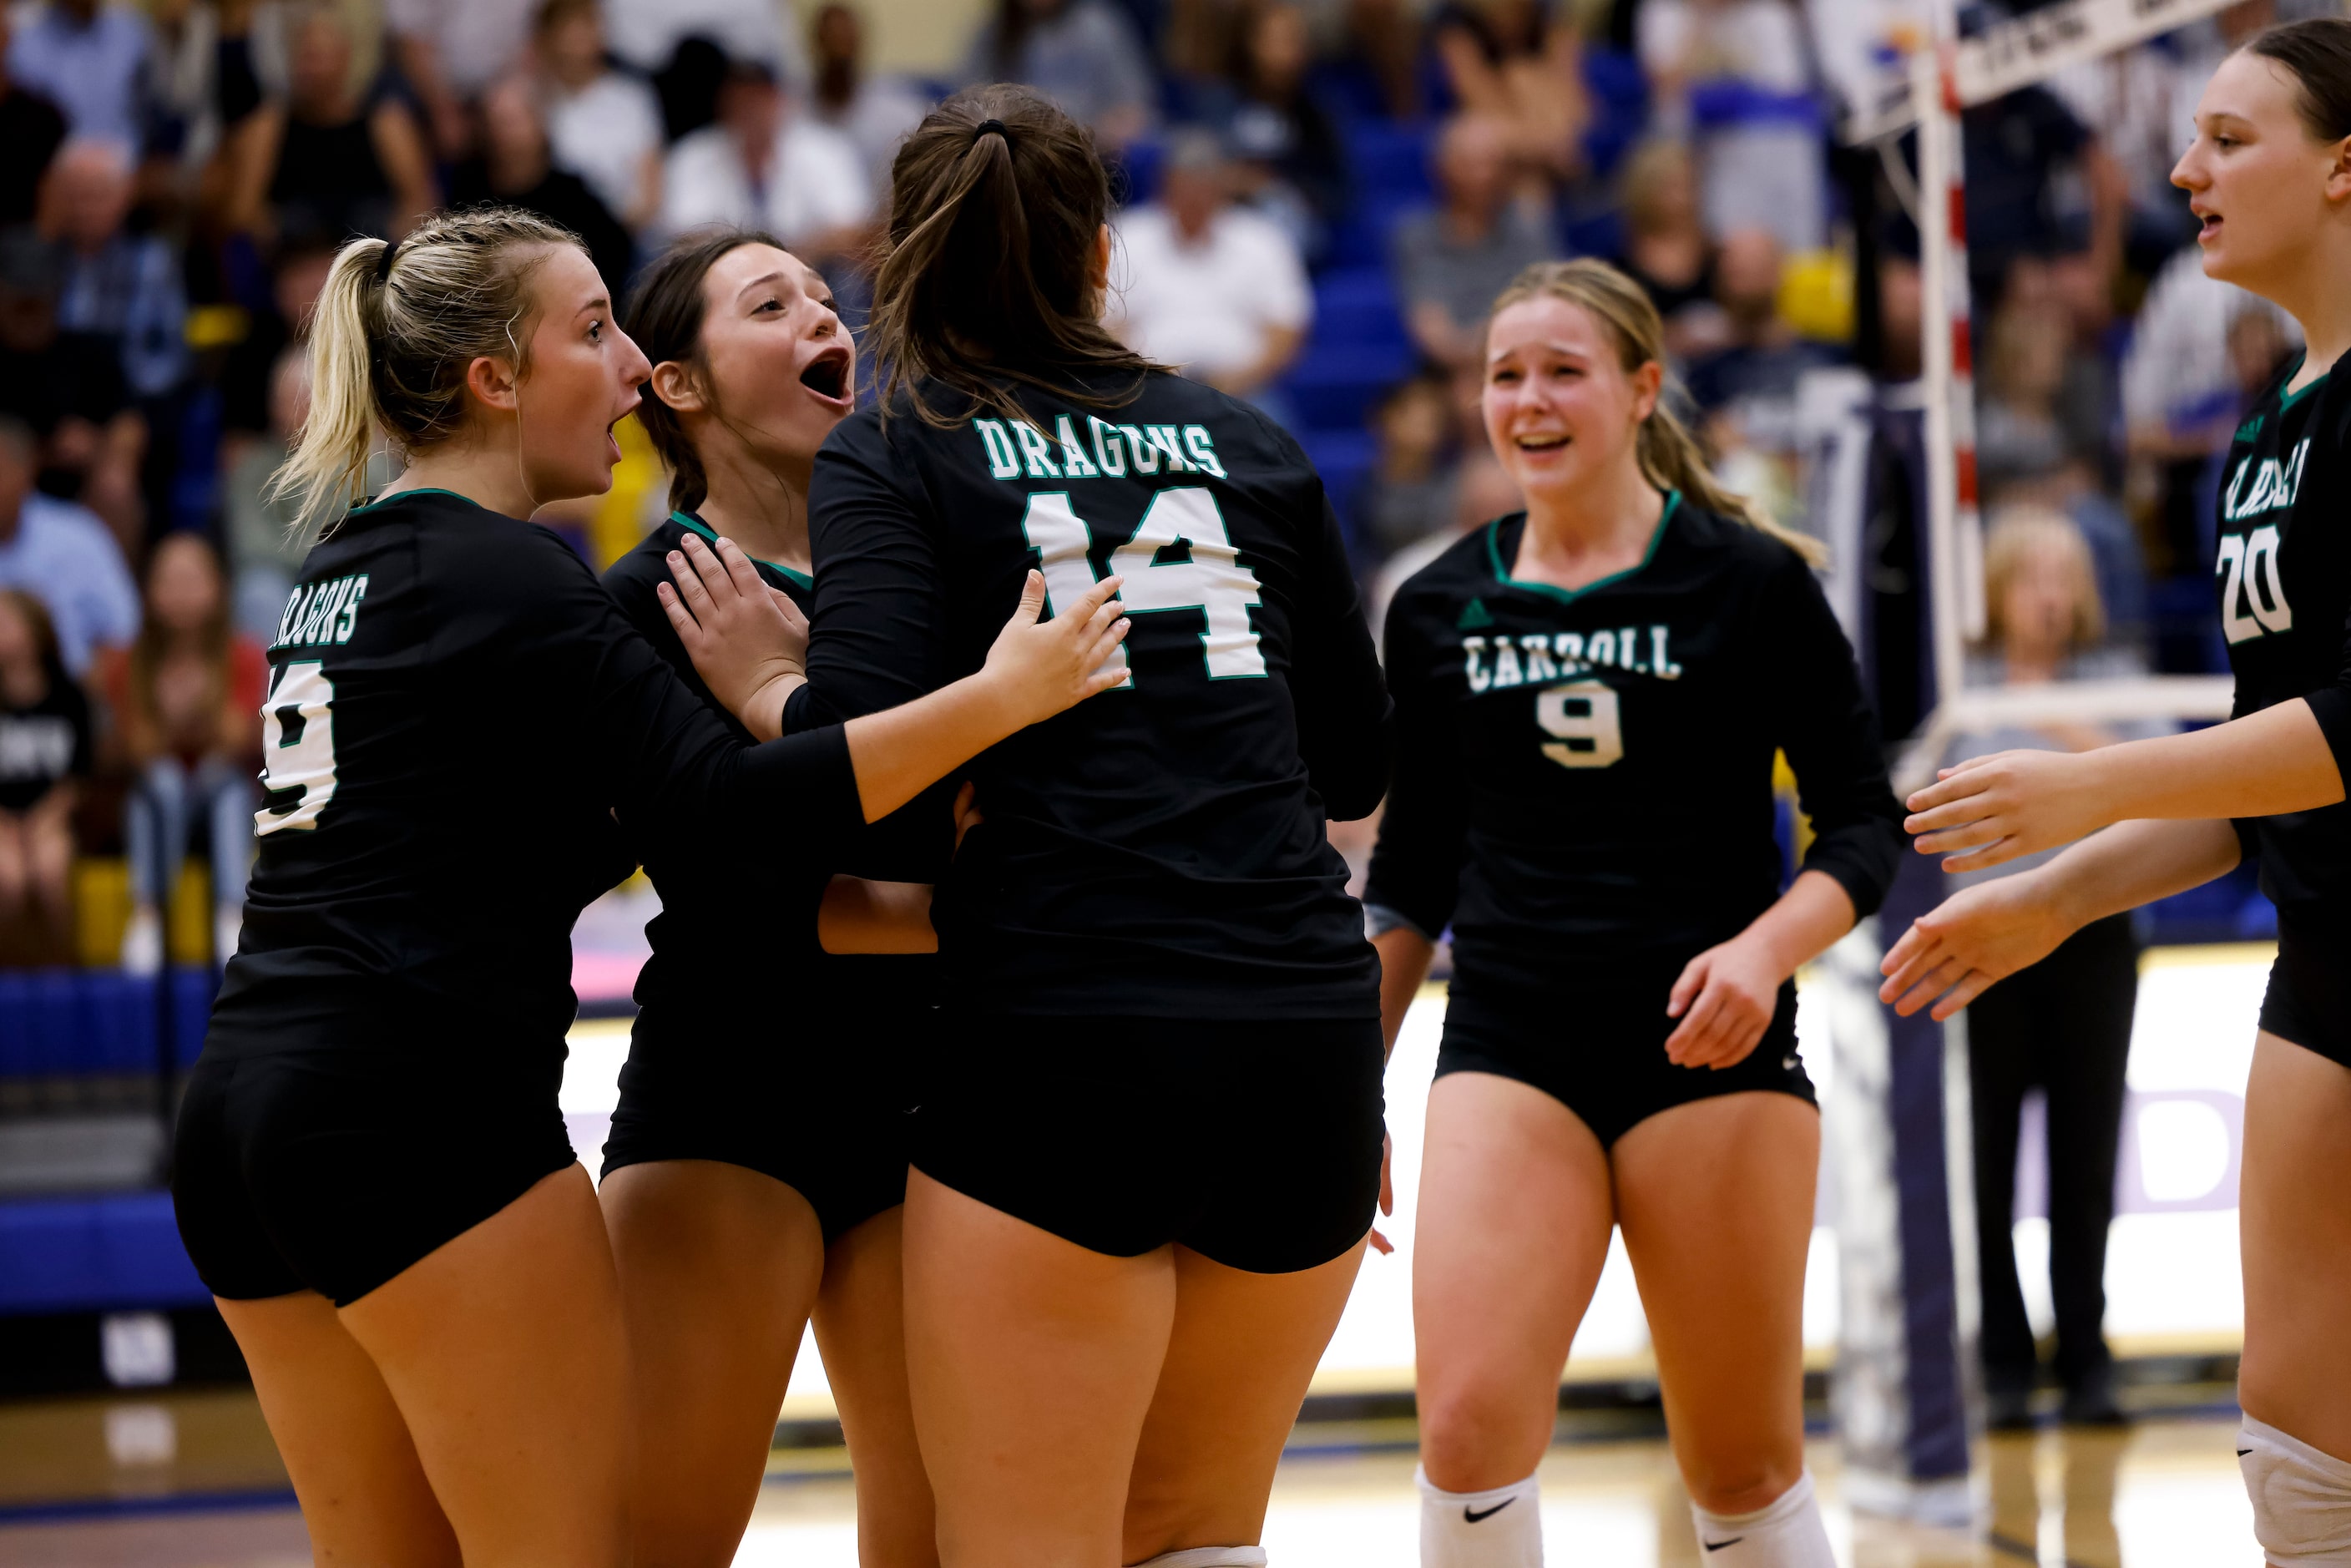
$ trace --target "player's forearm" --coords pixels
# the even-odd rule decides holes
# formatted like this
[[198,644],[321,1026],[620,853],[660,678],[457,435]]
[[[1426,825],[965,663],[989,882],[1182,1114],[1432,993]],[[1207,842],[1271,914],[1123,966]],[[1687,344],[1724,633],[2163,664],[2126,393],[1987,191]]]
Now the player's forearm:
[[933,890],[931,884],[885,882],[839,875],[832,878],[822,898],[818,917],[819,941],[824,951],[834,954],[926,954],[937,951],[937,938],[929,918]]
[[2120,822],[2078,842],[2045,864],[2021,874],[2033,879],[2073,930],[2209,882],[2234,869],[2241,856],[2241,845],[2231,822],[2223,818],[2191,821],[2137,820]]
[[1857,917],[1854,902],[1842,884],[1825,873],[1809,870],[1801,872],[1777,901],[1742,932],[1740,940],[1757,945],[1782,976],[1791,976],[1802,965],[1826,950],[1853,928]]
[[896,707],[848,721],[845,730],[866,821],[879,821],[984,749],[1017,731],[1024,721],[1000,683],[983,671]]
[[1380,1000],[1384,1053],[1391,1055],[1406,1012],[1426,979],[1436,950],[1430,939],[1409,926],[1397,925],[1372,938],[1382,963]]
[[2105,821],[2121,822],[2142,819],[2190,820],[2256,817],[2317,809],[2345,800],[2345,783],[2320,725],[2306,701],[2297,699],[2202,730],[2116,745],[2078,756],[2084,788],[2101,802]]

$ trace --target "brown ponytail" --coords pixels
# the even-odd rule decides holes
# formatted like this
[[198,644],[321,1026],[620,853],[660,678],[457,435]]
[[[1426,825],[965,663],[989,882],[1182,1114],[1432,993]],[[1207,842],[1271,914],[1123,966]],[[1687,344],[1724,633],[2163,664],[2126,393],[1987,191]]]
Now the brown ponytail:
[[[1664,358],[1662,321],[1642,286],[1614,267],[1590,257],[1538,264],[1526,268],[1496,298],[1493,315],[1512,305],[1541,297],[1556,298],[1586,310],[1614,340],[1622,367],[1628,372]],[[1781,526],[1747,497],[1724,488],[1712,474],[1698,441],[1661,397],[1639,430],[1636,450],[1643,475],[1658,488],[1679,491],[1689,504],[1738,520],[1785,543],[1813,567],[1825,564],[1828,551],[1820,540]]]
[[[894,161],[887,249],[877,274],[866,347],[886,369],[881,395],[884,419],[900,394],[925,423],[942,427],[960,423],[981,406],[1025,420],[1008,383],[1026,383],[1069,395],[1078,374],[1106,370],[1131,372],[1139,392],[1144,374],[1161,368],[1121,344],[1100,322],[1101,298],[1091,273],[1096,241],[1109,210],[1109,180],[1089,131],[1041,95],[1022,87],[1000,84],[967,90],[938,106],[908,137]],[[961,394],[966,407],[950,411],[933,406],[921,389],[927,381]]]

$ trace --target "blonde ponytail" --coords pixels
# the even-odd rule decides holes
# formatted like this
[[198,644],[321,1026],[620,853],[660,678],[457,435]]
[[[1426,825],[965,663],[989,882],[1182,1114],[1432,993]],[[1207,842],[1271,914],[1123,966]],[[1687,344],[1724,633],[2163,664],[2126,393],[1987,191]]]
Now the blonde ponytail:
[[286,462],[273,477],[266,495],[294,500],[297,518],[290,537],[303,537],[361,499],[368,462],[379,428],[406,455],[455,436],[464,423],[465,368],[479,356],[507,359],[518,376],[527,371],[528,277],[551,246],[581,242],[563,227],[517,208],[487,206],[434,215],[397,243],[365,237],[347,244],[335,258],[316,308],[309,336],[310,409]]
[[291,498],[296,515],[288,537],[307,537],[362,498],[366,467],[378,421],[371,386],[370,306],[379,304],[383,286],[377,280],[388,242],[364,237],[348,244],[336,256],[317,303],[310,326],[308,356],[311,392],[308,411],[285,463],[274,475],[265,493],[267,499]]
[[[1586,310],[1615,341],[1622,367],[1628,372],[1664,358],[1662,321],[1645,289],[1630,277],[1607,263],[1588,257],[1568,261],[1539,263],[1525,269],[1497,297],[1492,314],[1525,300],[1543,297],[1556,298]],[[1700,444],[1661,395],[1637,434],[1636,455],[1646,478],[1661,489],[1679,491],[1689,505],[1732,518],[1783,542],[1815,568],[1826,564],[1828,551],[1820,540],[1782,526],[1748,497],[1725,488],[1712,473]]]

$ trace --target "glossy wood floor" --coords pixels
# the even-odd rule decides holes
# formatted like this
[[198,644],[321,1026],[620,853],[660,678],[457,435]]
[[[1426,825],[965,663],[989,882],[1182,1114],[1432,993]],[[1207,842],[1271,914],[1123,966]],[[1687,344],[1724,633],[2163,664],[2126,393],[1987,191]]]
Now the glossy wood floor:
[[[205,1393],[0,1406],[0,1565],[45,1568],[289,1568],[310,1562],[298,1513],[280,1500],[286,1482],[255,1405],[246,1394]],[[1834,1444],[1815,1443],[1813,1453],[1841,1564],[1866,1568],[2259,1568],[2232,1448],[2233,1421],[2210,1417],[2157,1419],[2120,1432],[2049,1431],[1988,1443],[1987,1530],[1976,1535],[1856,1518],[1840,1503]],[[1417,1509],[1409,1448],[1333,1448],[1319,1445],[1409,1436],[1406,1432],[1308,1432],[1280,1474],[1265,1537],[1275,1568],[1414,1568]],[[1671,1462],[1661,1441],[1563,1444],[1542,1467],[1546,1538],[1551,1561],[1580,1568],[1677,1568],[1701,1561]],[[789,1568],[855,1568],[851,1485],[835,1453],[780,1454],[737,1563]]]

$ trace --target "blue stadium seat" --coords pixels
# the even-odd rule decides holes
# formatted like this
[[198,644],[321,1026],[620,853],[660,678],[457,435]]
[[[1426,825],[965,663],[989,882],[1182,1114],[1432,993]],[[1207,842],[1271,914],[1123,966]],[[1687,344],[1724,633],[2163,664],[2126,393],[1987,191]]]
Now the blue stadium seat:
[[[110,969],[54,970],[0,972],[0,1079],[152,1072],[157,1058],[157,980]],[[201,1048],[218,977],[208,967],[177,967],[171,976],[174,1055],[182,1069],[193,1063]]]
[[1283,383],[1302,424],[1316,431],[1360,432],[1370,406],[1384,389],[1411,371],[1415,361],[1410,348],[1395,344],[1362,346],[1321,341],[1309,347]]
[[162,1309],[205,1304],[210,1299],[180,1242],[169,1193],[146,1192],[77,1199],[46,1199],[0,1203],[0,1314]]
[[1315,342],[1371,346],[1408,347],[1410,342],[1393,282],[1384,267],[1366,267],[1327,271],[1315,284],[1315,316],[1311,337]]
[[1355,431],[1315,431],[1301,435],[1301,443],[1321,477],[1327,496],[1344,529],[1351,523],[1355,498],[1376,457],[1375,441],[1370,434]]
[[1428,165],[1430,131],[1426,126],[1374,120],[1350,124],[1345,132],[1346,152],[1356,189],[1363,200],[1420,203],[1429,200],[1433,193]]

